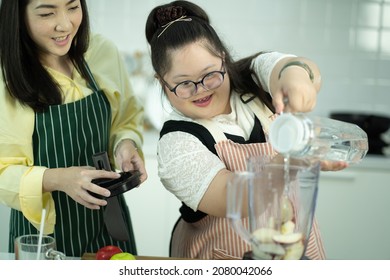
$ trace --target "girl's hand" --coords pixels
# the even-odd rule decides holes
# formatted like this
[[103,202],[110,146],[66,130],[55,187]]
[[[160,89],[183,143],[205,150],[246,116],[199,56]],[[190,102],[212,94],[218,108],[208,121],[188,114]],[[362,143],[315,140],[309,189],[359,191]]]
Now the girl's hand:
[[321,171],[337,171],[342,170],[348,167],[348,163],[347,162],[339,161],[335,162],[331,161],[321,161]]
[[[348,167],[348,163],[343,161],[320,161],[320,165],[321,171],[337,171],[342,170]],[[309,161],[305,159],[299,159],[291,158],[290,160],[290,164],[293,165],[305,165],[310,164],[310,161]],[[280,154],[277,154],[271,161],[271,163],[278,164],[283,164],[284,162],[284,156]]]
[[317,97],[317,92],[315,87],[309,78],[307,73],[303,70],[296,67],[290,66],[284,70],[282,75],[280,79],[278,80],[275,91],[272,95],[273,97],[273,104],[276,110],[276,113],[287,112],[305,112],[312,111],[316,105]]
[[[319,92],[321,85],[321,76],[316,64],[307,59],[297,57],[299,58],[285,58],[278,62],[272,71],[270,88],[273,99],[273,104],[277,113],[288,112],[306,112],[314,110],[317,100],[317,93]],[[292,62],[298,62],[296,65],[292,64],[288,64]]]

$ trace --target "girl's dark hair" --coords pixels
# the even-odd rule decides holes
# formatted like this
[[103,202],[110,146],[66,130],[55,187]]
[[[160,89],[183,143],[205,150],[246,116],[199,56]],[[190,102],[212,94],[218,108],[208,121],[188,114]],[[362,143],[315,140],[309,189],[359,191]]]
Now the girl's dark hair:
[[[30,0],[1,0],[0,15],[0,57],[3,79],[11,96],[18,100],[21,104],[29,106],[36,112],[41,112],[47,109],[51,105],[58,105],[63,103],[63,96],[60,87],[43,66],[40,61],[37,47],[28,34],[25,19],[26,6]],[[83,19],[69,51],[69,56],[72,62],[83,77],[89,82],[88,76],[84,67],[84,54],[88,48],[90,31],[88,13],[85,0],[80,0]]]
[[[155,7],[150,13],[147,19],[145,30],[146,38],[151,48],[151,59],[153,67],[157,74],[162,77],[168,72],[171,67],[171,51],[195,42],[201,42],[211,53],[224,59],[224,64],[230,78],[231,88],[241,94],[246,93],[252,93],[259,97],[273,112],[274,108],[269,94],[263,90],[256,76],[250,67],[252,61],[259,53],[253,55],[234,62],[229,52],[210,23],[207,13],[200,7],[188,1],[173,1],[173,2]],[[167,24],[183,16],[192,20],[190,21],[180,20],[172,24],[167,27]]]

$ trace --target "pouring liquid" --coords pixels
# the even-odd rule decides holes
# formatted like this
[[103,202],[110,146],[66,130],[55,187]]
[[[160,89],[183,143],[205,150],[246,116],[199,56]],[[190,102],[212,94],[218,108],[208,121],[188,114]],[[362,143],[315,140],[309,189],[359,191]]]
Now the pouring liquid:
[[283,192],[280,205],[281,205],[281,220],[282,224],[288,221],[294,220],[293,219],[293,207],[291,202],[289,198],[290,173],[290,156],[288,155],[284,155],[284,181],[283,179],[284,187]]
[[[283,155],[284,167],[284,187],[281,204],[280,203],[282,210],[281,208],[282,213],[281,217],[282,219],[282,223],[284,223],[292,219],[292,206],[288,196],[289,194],[290,174],[289,175],[290,165],[290,156],[289,154],[285,154]],[[288,100],[285,100],[285,105],[287,105]]]
[[284,158],[284,195],[286,195],[288,196],[289,187],[290,175],[289,177],[290,161],[290,157],[289,155],[285,155]]

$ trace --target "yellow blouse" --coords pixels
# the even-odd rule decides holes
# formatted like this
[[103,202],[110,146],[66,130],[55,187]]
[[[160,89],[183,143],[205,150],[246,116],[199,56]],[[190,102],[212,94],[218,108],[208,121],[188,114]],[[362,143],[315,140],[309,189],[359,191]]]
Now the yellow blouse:
[[[0,202],[12,208],[22,211],[25,217],[38,229],[40,224],[42,209],[47,208],[44,233],[48,234],[54,232],[55,218],[55,208],[51,193],[42,193],[42,185],[43,173],[48,168],[40,166],[33,166],[34,161],[33,156],[32,138],[34,127],[34,113],[29,107],[23,106],[9,95],[1,76],[0,84]],[[133,92],[126,69],[119,52],[115,45],[100,35],[92,35],[89,49],[86,55],[86,60],[99,86],[105,93],[111,105],[112,117],[112,123],[109,148],[111,152],[121,140],[127,138],[132,139],[141,148],[143,141],[143,108]],[[73,102],[85,97],[93,92],[87,86],[86,82],[76,70],[72,79],[52,69],[48,68],[51,74],[61,86],[65,99],[65,103]]]

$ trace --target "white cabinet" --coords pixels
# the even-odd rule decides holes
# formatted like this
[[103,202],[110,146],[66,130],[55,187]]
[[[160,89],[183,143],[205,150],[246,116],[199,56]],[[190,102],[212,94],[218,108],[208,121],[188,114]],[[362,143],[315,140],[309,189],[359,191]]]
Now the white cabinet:
[[2,225],[0,228],[0,252],[8,252],[9,229],[9,222],[10,208],[2,204],[0,204],[0,221]]
[[390,259],[390,159],[371,156],[367,156],[361,163],[338,172],[322,172],[320,177],[316,216],[319,223],[328,259]]
[[145,163],[148,174],[148,178],[139,188],[130,190],[124,194],[129,207],[139,256],[140,255],[149,256],[168,256],[169,252],[169,245],[171,233],[174,225],[180,214],[178,209],[181,205],[180,201],[164,188],[159,179],[157,168],[156,151],[158,135],[157,132],[145,132],[145,143],[143,149],[145,156]]

